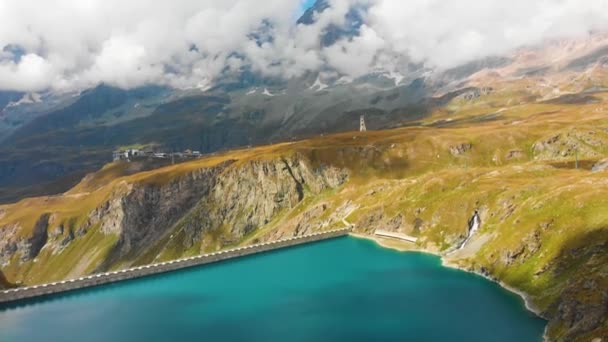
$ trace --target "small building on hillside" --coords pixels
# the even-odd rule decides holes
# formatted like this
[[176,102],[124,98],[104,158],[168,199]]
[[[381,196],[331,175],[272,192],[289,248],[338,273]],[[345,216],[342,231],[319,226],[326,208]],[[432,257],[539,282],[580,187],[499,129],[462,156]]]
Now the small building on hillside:
[[143,156],[143,151],[142,151],[138,149],[131,149],[129,150],[128,150],[130,158],[131,157],[136,157]]
[[147,148],[149,149],[136,149],[116,150],[112,152],[112,157],[113,161],[121,161],[119,160],[131,161],[134,159],[142,159],[146,158],[165,159],[170,158],[185,159],[189,159],[200,158],[203,154],[199,151],[195,151],[188,149],[183,152],[177,152],[169,153],[157,151]]
[[113,154],[113,161],[117,161],[121,160],[125,158],[125,151],[121,150],[114,150],[112,156]]
[[144,152],[138,149],[129,149],[125,150],[119,150],[113,151],[113,161],[125,160],[130,161],[132,158],[137,157],[143,157],[145,156]]

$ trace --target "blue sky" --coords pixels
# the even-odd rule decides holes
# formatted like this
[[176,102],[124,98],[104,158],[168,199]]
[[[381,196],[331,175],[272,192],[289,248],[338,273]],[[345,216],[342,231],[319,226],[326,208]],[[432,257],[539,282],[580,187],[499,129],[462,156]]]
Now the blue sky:
[[301,2],[302,4],[300,8],[300,10],[297,16],[299,17],[305,10],[309,8],[314,4],[316,0],[302,0]]
[[303,3],[302,6],[303,10],[304,10],[310,7],[314,4],[315,0],[303,0],[302,3]]

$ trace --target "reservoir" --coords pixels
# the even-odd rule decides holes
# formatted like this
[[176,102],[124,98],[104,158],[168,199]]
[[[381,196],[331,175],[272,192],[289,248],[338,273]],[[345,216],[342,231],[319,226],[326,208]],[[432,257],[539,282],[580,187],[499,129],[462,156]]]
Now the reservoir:
[[82,290],[8,306],[0,306],[0,341],[305,341],[540,341],[546,322],[526,310],[522,299],[481,277],[442,266],[438,257],[419,253],[405,253],[383,248],[371,241],[344,237],[179,271]]

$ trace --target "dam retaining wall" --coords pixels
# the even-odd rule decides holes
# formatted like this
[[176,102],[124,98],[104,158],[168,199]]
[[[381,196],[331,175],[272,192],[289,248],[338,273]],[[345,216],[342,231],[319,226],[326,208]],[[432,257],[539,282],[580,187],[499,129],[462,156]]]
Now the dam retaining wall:
[[348,235],[350,228],[342,229],[316,233],[268,242],[224,250],[192,257],[159,263],[152,264],[110,272],[102,273],[51,283],[5,290],[0,292],[0,303],[8,303],[37,297],[46,296],[127,280],[149,276],[222,261],[270,251]]

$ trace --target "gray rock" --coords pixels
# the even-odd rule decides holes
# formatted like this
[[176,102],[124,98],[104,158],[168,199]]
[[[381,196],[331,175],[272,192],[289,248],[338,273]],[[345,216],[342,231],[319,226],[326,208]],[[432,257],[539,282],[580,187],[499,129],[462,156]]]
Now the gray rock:
[[606,159],[604,159],[595,164],[592,168],[592,172],[600,172],[608,170],[608,158]]
[[471,150],[473,146],[469,143],[464,143],[459,145],[451,146],[449,147],[450,153],[454,156],[459,156]]

